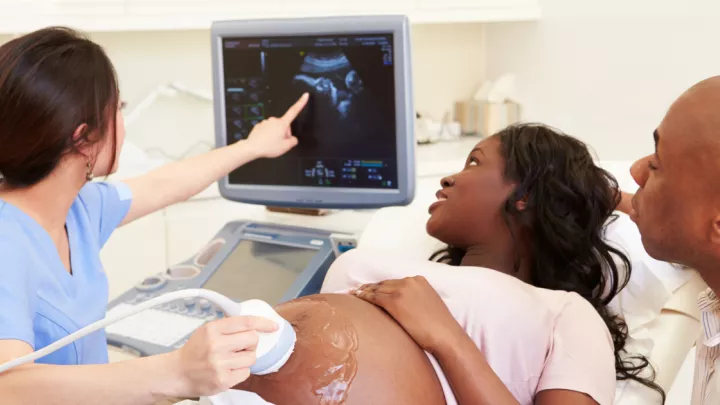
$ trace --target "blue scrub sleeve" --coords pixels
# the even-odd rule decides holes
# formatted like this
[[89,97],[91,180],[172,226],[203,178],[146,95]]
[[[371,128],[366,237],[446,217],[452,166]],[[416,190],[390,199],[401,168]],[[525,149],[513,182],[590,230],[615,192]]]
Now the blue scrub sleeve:
[[20,249],[11,249],[14,244],[0,239],[0,340],[18,340],[26,342],[34,348],[34,334],[33,321],[35,310],[35,292],[29,281],[27,263],[24,257],[26,252]]
[[92,182],[85,185],[81,191],[79,197],[81,202],[84,206],[88,213],[92,228],[97,232],[97,238],[100,248],[103,247],[113,232],[123,220],[129,211],[132,201],[132,193],[130,188],[124,182]]

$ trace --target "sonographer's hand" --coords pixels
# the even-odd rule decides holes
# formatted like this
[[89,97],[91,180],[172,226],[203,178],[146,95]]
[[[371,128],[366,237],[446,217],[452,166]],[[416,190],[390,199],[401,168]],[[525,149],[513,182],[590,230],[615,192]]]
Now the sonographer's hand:
[[178,396],[189,397],[211,396],[229,389],[247,379],[250,374],[249,368],[256,363],[256,349],[258,342],[258,332],[269,333],[276,331],[279,326],[274,322],[264,318],[249,316],[235,316],[210,322],[197,329],[185,345],[175,352],[171,353],[176,369],[180,375],[180,386]]
[[294,105],[290,107],[286,113],[280,118],[272,117],[265,120],[256,125],[248,136],[247,143],[259,157],[272,158],[280,156],[284,154],[297,145],[298,141],[291,132],[290,126],[306,105],[310,96],[306,92]]

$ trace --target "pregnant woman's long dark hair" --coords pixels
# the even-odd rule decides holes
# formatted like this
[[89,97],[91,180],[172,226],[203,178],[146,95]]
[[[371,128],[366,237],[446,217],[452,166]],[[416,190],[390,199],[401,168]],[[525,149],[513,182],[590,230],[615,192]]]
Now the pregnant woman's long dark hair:
[[[535,286],[548,289],[576,292],[592,304],[609,328],[614,344],[617,380],[633,380],[658,392],[665,402],[665,391],[653,381],[655,373],[647,358],[639,355],[629,355],[625,349],[628,333],[627,325],[621,317],[611,312],[607,305],[629,282],[631,266],[627,256],[604,241],[604,230],[620,200],[620,192],[616,179],[606,171],[596,166],[585,144],[574,138],[557,132],[545,126],[533,124],[523,124],[509,127],[494,135],[501,141],[501,152],[505,160],[505,178],[519,184],[505,204],[504,215],[509,226],[510,216],[519,222],[531,234],[531,283]],[[465,254],[464,250],[451,246],[434,254],[430,259],[458,266]],[[515,206],[520,199],[526,202],[526,208],[521,212]],[[619,271],[618,260],[627,271]],[[518,256],[516,263],[516,269],[523,258]],[[648,371],[648,378],[641,375]]]

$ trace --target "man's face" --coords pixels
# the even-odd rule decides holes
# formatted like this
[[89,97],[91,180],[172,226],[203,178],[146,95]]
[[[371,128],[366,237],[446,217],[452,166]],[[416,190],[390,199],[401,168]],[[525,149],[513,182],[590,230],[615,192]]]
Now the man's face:
[[653,134],[656,152],[639,160],[632,166],[631,173],[640,187],[633,199],[633,211],[631,217],[639,227],[645,249],[653,257],[659,260],[687,264],[695,263],[698,256],[698,249],[707,233],[702,226],[707,223],[703,217],[702,201],[707,198],[702,185],[702,174],[698,173],[699,167],[694,160],[695,150],[698,144],[696,131],[698,127],[687,116],[688,106],[679,101],[669,110],[659,127]]

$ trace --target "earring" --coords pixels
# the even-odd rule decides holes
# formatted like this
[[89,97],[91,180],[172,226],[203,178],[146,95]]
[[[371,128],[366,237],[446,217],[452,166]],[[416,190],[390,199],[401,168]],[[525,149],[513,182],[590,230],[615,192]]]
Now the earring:
[[90,160],[88,160],[87,163],[86,180],[88,181],[92,181],[94,177],[92,164]]

